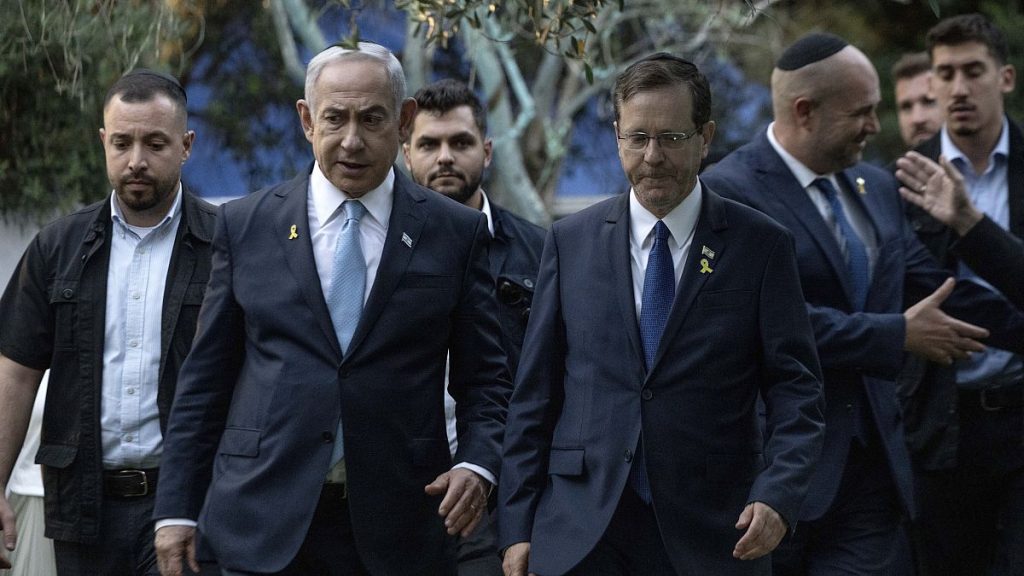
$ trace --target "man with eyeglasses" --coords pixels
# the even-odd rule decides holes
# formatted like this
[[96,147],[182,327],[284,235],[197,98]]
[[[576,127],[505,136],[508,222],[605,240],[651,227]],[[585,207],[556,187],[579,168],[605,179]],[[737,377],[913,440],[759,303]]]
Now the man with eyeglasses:
[[[791,235],[760,213],[716,195],[696,178],[715,131],[707,80],[692,63],[661,52],[630,66],[616,81],[613,95],[620,161],[632,190],[555,223],[545,244],[516,386],[509,409],[499,487],[499,548],[504,550],[505,576],[539,574],[667,576],[680,574],[767,575],[771,569],[767,555],[791,528],[821,448],[823,429],[820,371],[802,297]],[[759,395],[772,414],[763,436],[756,409]]]
[[[900,528],[903,518],[915,511],[910,465],[894,383],[907,353],[947,364],[984,348],[977,340],[992,335],[987,342],[996,346],[1023,345],[1021,317],[1007,303],[966,284],[955,284],[932,259],[905,219],[893,175],[860,161],[867,139],[879,131],[876,109],[880,99],[878,74],[866,55],[837,36],[817,33],[802,37],[782,54],[771,77],[775,120],[765,132],[715,165],[703,178],[710,187],[770,215],[794,234],[799,261],[801,282],[824,373],[824,387],[827,400],[825,446],[797,519],[804,524],[773,553],[774,575],[903,575]],[[987,329],[955,319],[960,316]]]

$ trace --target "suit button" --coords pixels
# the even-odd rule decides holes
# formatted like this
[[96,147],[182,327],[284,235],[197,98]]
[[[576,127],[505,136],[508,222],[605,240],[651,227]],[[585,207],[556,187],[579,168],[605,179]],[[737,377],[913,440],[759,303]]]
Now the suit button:
[[72,289],[68,288],[63,290],[61,294],[64,299],[70,299],[74,296],[74,292]]
[[327,444],[332,443],[334,439],[334,434],[328,431],[324,431],[323,433],[322,431],[322,438],[324,443]]
[[633,458],[633,454],[631,450],[626,448],[625,453],[625,462],[629,463],[631,462]]
[[339,373],[342,378],[347,378],[350,374],[350,369],[346,367],[347,368],[344,368],[340,369]]
[[641,394],[642,399],[644,400],[648,400],[652,399],[653,395],[653,392],[649,389],[644,389]]
[[854,410],[854,408],[852,404],[847,404],[845,407],[847,411],[852,413]]

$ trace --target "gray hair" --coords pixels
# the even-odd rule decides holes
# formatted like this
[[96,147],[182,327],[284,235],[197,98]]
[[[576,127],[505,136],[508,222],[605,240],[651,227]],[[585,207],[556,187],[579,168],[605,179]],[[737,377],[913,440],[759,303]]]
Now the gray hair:
[[395,111],[400,110],[402,102],[405,98],[406,84],[404,73],[401,64],[391,51],[381,45],[370,42],[359,42],[356,50],[344,48],[337,45],[332,45],[318,54],[308,63],[305,81],[305,99],[310,109],[315,111],[314,92],[315,85],[323,70],[328,64],[342,60],[369,59],[375,60],[384,64],[390,81],[395,104]]

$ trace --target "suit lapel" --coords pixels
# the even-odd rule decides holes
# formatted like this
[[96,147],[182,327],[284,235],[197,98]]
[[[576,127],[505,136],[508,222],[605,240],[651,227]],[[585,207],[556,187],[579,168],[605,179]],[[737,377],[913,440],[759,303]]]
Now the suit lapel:
[[[727,227],[723,199],[702,185],[702,208],[687,255],[681,264],[682,272],[671,311],[659,344],[659,348],[655,356],[654,367],[659,365],[669,343],[682,327],[685,318],[700,291],[716,266],[716,262],[721,260],[725,246],[717,232]],[[706,260],[706,266],[702,265],[702,260]]]
[[[420,236],[425,219],[424,209],[418,204],[425,199],[422,190],[413,185],[401,172],[396,169],[392,209],[380,262],[373,286],[350,345],[350,354],[358,347],[385,308],[386,304],[403,276],[413,253],[418,247]],[[408,236],[408,243],[402,240]]]
[[825,221],[805,190],[795,178],[789,168],[767,140],[767,136],[762,134],[762,153],[756,156],[763,162],[756,168],[764,175],[762,180],[765,184],[765,188],[787,207],[789,211],[803,227],[810,238],[819,249],[833,271],[835,277],[842,287],[848,302],[853,302],[852,289],[844,259],[833,231]]
[[312,248],[307,202],[309,179],[308,173],[292,180],[289,186],[282,188],[275,196],[280,203],[275,220],[275,228],[271,233],[276,237],[285,256],[285,261],[292,273],[319,326],[339,357],[341,356],[340,346],[333,328],[318,274]]
[[635,307],[630,250],[629,225],[629,192],[619,196],[615,201],[610,203],[605,220],[606,224],[601,230],[599,241],[603,244],[605,253],[609,255],[610,261],[609,275],[612,279],[619,309],[634,359],[644,366],[644,357],[640,340],[639,325]]

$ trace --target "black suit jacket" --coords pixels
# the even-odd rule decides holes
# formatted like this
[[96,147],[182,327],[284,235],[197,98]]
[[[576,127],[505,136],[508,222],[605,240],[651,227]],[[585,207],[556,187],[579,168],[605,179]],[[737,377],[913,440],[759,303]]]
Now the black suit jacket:
[[500,320],[502,327],[502,343],[506,353],[511,374],[516,374],[528,319],[530,313],[540,259],[546,233],[544,229],[490,202],[494,233],[489,253],[490,269],[496,283]]
[[460,435],[455,461],[477,463],[497,475],[510,382],[499,342],[495,300],[487,260],[488,232],[484,215],[417,185],[396,170],[393,207],[377,275],[348,352],[342,357],[316,270],[308,228],[307,202],[308,174],[224,205],[214,234],[213,271],[203,305],[195,345],[183,367],[166,439],[155,517],[199,518],[199,530],[224,569],[279,572],[295,557],[310,524],[330,461],[335,432],[342,417],[350,512],[356,549],[371,574],[445,574],[453,565],[438,509],[441,499],[425,495],[424,486],[451,467],[443,406],[446,358],[450,352],[449,391],[456,400]]
[[1024,244],[1021,240],[1005,230],[986,216],[965,235],[952,245],[952,251],[976,272],[996,287],[1011,301],[1019,307],[1024,308]]
[[[955,369],[911,357],[900,379],[900,395],[907,426],[907,439],[916,463],[926,469],[946,469],[956,465],[959,440],[958,392]],[[961,255],[956,249],[957,237],[955,232],[916,206],[907,204],[907,214],[918,237],[950,275],[956,275]],[[1010,232],[1019,239],[1024,237],[1024,135],[1012,118],[1009,122],[1008,197],[1010,208]],[[937,162],[941,152],[941,135],[937,134],[915,150]],[[928,294],[907,293],[909,304]]]

